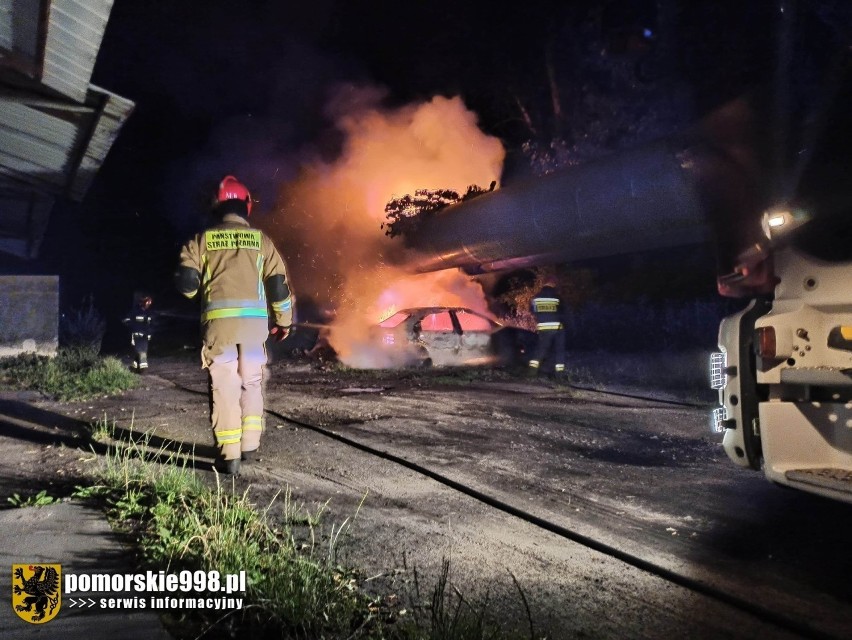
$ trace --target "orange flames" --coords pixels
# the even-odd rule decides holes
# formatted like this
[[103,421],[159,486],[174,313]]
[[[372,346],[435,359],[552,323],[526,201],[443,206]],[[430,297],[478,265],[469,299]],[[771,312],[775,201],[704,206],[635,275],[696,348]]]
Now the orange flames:
[[499,178],[505,153],[500,141],[478,130],[475,114],[467,110],[459,98],[434,97],[431,101],[388,111],[376,106],[375,94],[351,91],[338,104],[337,124],[345,137],[339,157],[334,162],[315,161],[305,166],[299,178],[283,188],[280,210],[270,230],[286,257],[292,273],[298,308],[299,300],[332,301],[337,311],[331,334],[331,343],[345,363],[355,366],[389,366],[374,357],[366,340],[368,327],[377,324],[388,310],[415,306],[456,305],[485,310],[485,301],[480,288],[460,271],[413,275],[404,271],[404,251],[399,240],[388,239],[380,228],[388,200],[422,188],[449,188],[463,193],[470,184],[486,185]]

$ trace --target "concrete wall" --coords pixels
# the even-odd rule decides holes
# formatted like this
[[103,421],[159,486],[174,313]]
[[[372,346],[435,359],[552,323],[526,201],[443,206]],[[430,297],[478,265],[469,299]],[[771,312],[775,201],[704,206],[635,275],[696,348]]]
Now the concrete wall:
[[17,275],[15,276],[0,276],[0,357],[15,355],[24,352],[35,352],[46,355],[56,355],[58,344],[59,305],[59,276],[33,276]]

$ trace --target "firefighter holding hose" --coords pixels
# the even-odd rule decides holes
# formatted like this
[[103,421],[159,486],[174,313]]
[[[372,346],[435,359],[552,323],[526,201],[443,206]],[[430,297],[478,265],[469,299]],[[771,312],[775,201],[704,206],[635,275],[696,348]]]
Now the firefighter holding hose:
[[220,183],[214,204],[214,212],[219,221],[187,242],[181,250],[179,266],[175,275],[176,286],[182,294],[191,299],[200,296],[202,332],[202,366],[209,371],[212,428],[219,451],[214,467],[220,472],[235,475],[239,473],[241,460],[247,462],[258,449],[264,427],[263,379],[267,358],[265,343],[269,334],[281,341],[288,335],[292,319],[292,298],[288,283],[286,266],[270,238],[248,224],[253,202],[248,189],[230,174]]

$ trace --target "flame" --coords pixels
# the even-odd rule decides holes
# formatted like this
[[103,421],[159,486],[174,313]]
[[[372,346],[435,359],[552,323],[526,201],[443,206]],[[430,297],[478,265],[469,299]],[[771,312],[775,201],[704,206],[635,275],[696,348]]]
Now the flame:
[[500,141],[481,132],[476,125],[476,116],[466,108],[460,98],[436,97],[429,101],[391,110],[380,109],[375,92],[350,90],[333,103],[339,130],[345,135],[341,153],[334,162],[316,160],[304,166],[298,179],[282,188],[279,212],[269,230],[286,256],[297,300],[331,301],[337,312],[329,339],[343,361],[358,366],[389,366],[383,360],[370,357],[368,330],[390,309],[423,306],[454,305],[484,310],[487,306],[480,288],[459,270],[413,276],[399,266],[405,262],[402,244],[385,236],[379,225],[384,221],[384,206],[391,199],[422,188],[449,188],[463,193],[470,184],[486,185],[499,178],[505,153]]

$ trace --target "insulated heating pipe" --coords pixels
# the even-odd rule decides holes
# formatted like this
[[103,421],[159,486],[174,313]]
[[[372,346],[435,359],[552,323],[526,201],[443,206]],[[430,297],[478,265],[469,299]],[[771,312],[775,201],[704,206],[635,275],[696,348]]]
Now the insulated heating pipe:
[[426,272],[459,267],[474,273],[610,256],[624,253],[700,243],[710,241],[710,230],[691,168],[693,164],[683,145],[671,138],[643,148],[632,150],[504,188],[451,207],[425,219],[408,243],[416,252],[409,265],[415,271]]

